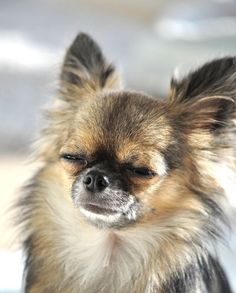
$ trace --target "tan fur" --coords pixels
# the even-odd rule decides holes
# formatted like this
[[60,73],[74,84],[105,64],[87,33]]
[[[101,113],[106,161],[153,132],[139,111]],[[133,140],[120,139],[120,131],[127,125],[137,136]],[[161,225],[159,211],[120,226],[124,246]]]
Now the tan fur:
[[[223,103],[231,103],[233,90],[231,78],[224,78],[229,84],[226,92],[229,96],[224,96],[218,83],[211,85],[210,89],[206,88],[203,78],[203,88],[193,88],[193,97],[185,97],[191,94],[191,78],[186,78],[179,84],[173,81],[170,97],[167,101],[158,101],[146,95],[130,91],[123,91],[116,71],[106,62],[96,44],[85,35],[81,33],[67,52],[62,71],[60,86],[60,96],[47,113],[48,123],[42,132],[37,144],[35,159],[41,163],[41,167],[32,179],[20,203],[23,208],[22,219],[28,263],[26,268],[27,280],[27,293],[98,293],[166,293],[165,288],[175,289],[170,281],[174,278],[184,278],[189,267],[194,265],[198,270],[201,263],[208,263],[208,247],[220,229],[221,213],[225,196],[229,192],[226,181],[222,179],[220,169],[223,165],[232,178],[230,185],[236,187],[235,172],[234,146],[232,143],[234,135],[230,128],[218,128],[218,117],[225,117],[221,111]],[[129,188],[125,192],[119,187],[118,193],[109,193],[107,199],[118,194],[130,199],[129,208],[135,203],[138,211],[135,220],[124,226],[93,226],[89,218],[73,201],[73,194],[83,192],[77,187],[78,179],[88,169],[101,163],[111,164],[117,174],[124,179]],[[190,292],[205,292],[206,287],[202,279],[198,279],[194,273],[195,278]],[[132,172],[132,168],[144,168],[149,171],[148,176]],[[64,154],[76,155],[76,160],[68,160]],[[87,159],[78,162],[82,155]],[[227,124],[229,119],[219,123]],[[112,206],[117,198],[112,198]],[[108,223],[110,215],[105,215]]]
[[[144,292],[147,275],[154,276],[157,288],[160,280],[164,279],[169,270],[175,270],[179,265],[179,260],[184,267],[189,261],[187,252],[193,248],[184,242],[189,238],[189,233],[198,235],[197,227],[198,219],[189,221],[189,212],[193,209],[199,210],[195,204],[190,198],[188,204],[183,201],[184,206],[179,203],[182,214],[173,214],[174,206],[170,206],[165,218],[165,212],[166,207],[160,205],[160,209],[164,214],[158,215],[159,210],[154,218],[142,221],[139,226],[119,231],[100,231],[88,225],[72,206],[70,201],[64,197],[65,193],[65,182],[54,167],[43,171],[39,178],[43,185],[48,191],[46,195],[43,190],[39,191],[41,206],[32,219],[30,225],[37,227],[38,233],[33,248],[36,254],[36,260],[43,257],[44,271],[40,270],[35,287],[31,292],[43,292],[40,287],[45,288],[45,284],[57,284],[59,280],[63,280],[60,292],[78,292],[76,288],[81,288],[81,292],[96,292],[96,288],[103,279],[103,285],[108,285],[103,289],[101,288],[99,292],[138,292]],[[131,289],[127,283],[136,275],[137,281],[137,287],[133,284]],[[158,268],[156,263],[150,263],[150,256],[154,252],[153,259],[158,259]],[[93,275],[94,283],[81,285]],[[167,225],[174,225],[176,228],[175,232],[178,238],[173,234],[173,226],[168,232]],[[170,269],[167,259],[171,260],[172,266]],[[142,278],[140,274],[140,266],[143,267]],[[118,284],[127,284],[126,285],[119,289]],[[186,208],[186,217],[182,211]],[[171,201],[167,197],[166,204]],[[171,212],[171,219],[167,216]],[[53,240],[57,237],[57,243]],[[161,252],[164,247],[165,252]],[[183,230],[184,221],[185,225]]]
[[[65,143],[56,145],[58,151],[53,154],[51,148],[41,146],[44,150],[48,149],[50,153],[44,153],[44,158],[50,159],[53,163],[47,163],[39,175],[37,180],[40,187],[37,191],[38,205],[28,225],[29,231],[37,226],[37,235],[34,239],[33,251],[36,263],[42,261],[43,270],[37,272],[38,276],[30,292],[38,293],[55,290],[50,284],[58,284],[57,292],[69,293],[78,292],[77,287],[84,293],[100,292],[147,293],[156,292],[146,288],[148,281],[158,290],[166,279],[169,274],[186,267],[193,259],[190,252],[195,249],[198,256],[198,248],[194,246],[194,241],[202,237],[202,226],[207,224],[207,211],[196,195],[185,188],[186,184],[194,174],[188,171],[198,162],[200,168],[204,168],[198,159],[186,159],[187,172],[178,170],[166,179],[156,178],[148,180],[129,178],[133,185],[133,192],[145,206],[144,215],[136,226],[120,230],[100,231],[90,226],[72,205],[70,192],[74,178],[80,169],[69,170],[58,158],[60,152],[77,152],[80,147],[76,141],[83,141],[83,150],[92,157],[98,147],[111,144],[103,136],[102,132],[96,131],[97,137],[89,129],[96,127],[92,119],[83,124],[83,116],[72,113],[78,117],[78,122],[73,117],[74,125],[80,125],[81,128],[72,128],[73,139],[64,139]],[[145,143],[138,146],[129,141],[127,146],[124,140],[118,147],[116,158],[120,158],[121,163],[130,158],[136,158],[136,164],[148,166],[158,170],[158,159],[157,165],[153,164],[153,157]],[[189,145],[194,145],[198,154],[196,146],[202,148],[200,144],[203,138],[205,147],[208,140],[211,145],[212,139],[210,134],[194,133],[189,136]],[[165,121],[167,127],[158,133],[161,144],[157,147],[155,157],[158,158],[158,149],[164,148],[170,141],[169,134],[172,130]],[[155,136],[149,132],[149,141],[152,146],[151,138]],[[86,106],[86,112],[94,111]],[[142,157],[138,160],[136,155],[141,153]]]

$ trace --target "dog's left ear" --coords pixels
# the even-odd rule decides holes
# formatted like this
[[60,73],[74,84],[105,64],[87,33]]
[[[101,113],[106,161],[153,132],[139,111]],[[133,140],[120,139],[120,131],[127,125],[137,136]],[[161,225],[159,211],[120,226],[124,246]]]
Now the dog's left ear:
[[217,59],[204,65],[195,71],[192,72],[180,81],[172,79],[171,84],[171,93],[169,99],[170,104],[175,105],[182,113],[180,116],[187,118],[192,127],[216,129],[225,125],[236,116],[236,57],[226,57],[225,58]]
[[76,93],[78,99],[79,95],[87,94],[92,94],[96,92],[101,91],[104,89],[116,89],[121,87],[121,80],[113,65],[107,62],[99,46],[91,37],[84,33],[79,33],[69,48],[66,54],[62,68],[61,75],[61,90],[65,97],[67,98]]

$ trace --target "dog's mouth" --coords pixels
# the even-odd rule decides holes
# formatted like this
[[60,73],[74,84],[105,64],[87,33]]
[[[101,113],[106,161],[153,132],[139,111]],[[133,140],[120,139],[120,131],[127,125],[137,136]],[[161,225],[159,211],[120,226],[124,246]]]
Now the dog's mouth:
[[86,192],[80,186],[80,184],[75,184],[72,191],[72,196],[73,202],[75,207],[79,209],[81,215],[87,220],[94,225],[100,228],[118,227],[122,227],[126,226],[135,222],[140,215],[141,210],[141,206],[139,202],[135,196],[121,190],[110,190],[106,189],[106,192],[94,194]]
[[91,202],[87,203],[80,203],[79,207],[80,211],[85,218],[91,223],[97,227],[100,228],[107,228],[116,226],[120,225],[121,220],[123,216],[122,212],[117,209],[111,208],[109,206],[95,203],[89,203]]
[[109,208],[108,207],[104,207],[100,205],[92,203],[87,203],[82,205],[82,208],[90,212],[101,215],[113,215],[117,213],[117,211]]
[[134,201],[127,202],[127,204],[121,205],[107,204],[109,203],[104,202],[82,201],[77,206],[81,213],[88,221],[94,225],[99,228],[115,228],[119,227],[120,228],[126,226],[135,222],[139,216],[139,212],[140,206],[138,202]]

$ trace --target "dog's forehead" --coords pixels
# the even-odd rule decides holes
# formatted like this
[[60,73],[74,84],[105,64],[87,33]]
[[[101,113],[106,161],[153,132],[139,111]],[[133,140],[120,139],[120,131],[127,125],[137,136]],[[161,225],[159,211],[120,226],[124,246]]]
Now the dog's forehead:
[[114,149],[122,153],[133,150],[139,152],[152,147],[165,148],[170,139],[171,129],[162,103],[141,94],[123,92],[125,93],[114,93],[102,96],[87,102],[84,107],[78,110],[73,128],[75,142],[78,139],[78,144],[81,143],[91,152],[97,149],[103,149],[107,148]]

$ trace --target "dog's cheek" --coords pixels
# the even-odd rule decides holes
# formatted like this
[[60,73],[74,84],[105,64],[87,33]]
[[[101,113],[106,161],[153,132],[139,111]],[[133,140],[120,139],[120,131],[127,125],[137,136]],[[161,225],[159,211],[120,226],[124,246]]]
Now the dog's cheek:
[[61,191],[61,196],[62,196],[71,203],[72,203],[72,189],[73,183],[75,180],[75,176],[72,175],[65,170],[62,166],[60,162],[58,162],[51,165],[49,169],[48,167],[47,174],[48,178],[50,178],[52,182],[55,182],[58,186],[62,192]]
[[159,185],[162,180],[161,177],[155,176],[155,177],[147,179],[148,178],[130,177],[129,180],[131,187],[131,193],[136,195],[138,198],[142,199],[143,195],[143,194],[152,192],[157,189]]
[[177,215],[181,216],[186,213],[200,213],[205,211],[203,205],[199,199],[185,187],[185,179],[183,175],[175,174],[168,178],[163,180],[163,182],[159,182],[140,192],[137,196],[142,204],[143,208],[143,215],[142,220],[143,222],[158,223],[158,221],[163,221],[164,218],[167,224],[169,219]]

